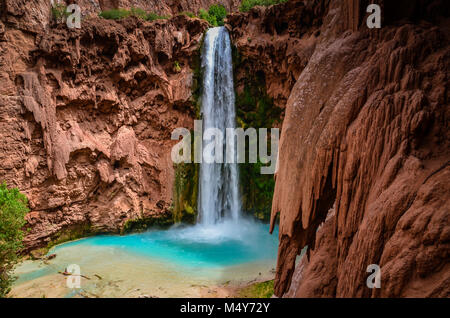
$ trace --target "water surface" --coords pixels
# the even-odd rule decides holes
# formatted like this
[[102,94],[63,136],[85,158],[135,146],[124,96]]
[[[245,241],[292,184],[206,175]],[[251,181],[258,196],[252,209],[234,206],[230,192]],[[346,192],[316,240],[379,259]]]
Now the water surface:
[[[239,284],[255,280],[272,279],[276,260],[278,234],[269,235],[267,224],[244,219],[237,221],[229,220],[213,225],[179,226],[166,230],[152,230],[148,232],[123,236],[109,235],[97,236],[63,244],[52,249],[49,253],[56,253],[57,257],[46,264],[28,261],[18,266],[15,273],[19,276],[12,294],[25,297],[41,297],[41,293],[48,297],[72,297],[84,292],[90,296],[107,297],[135,297],[146,295],[161,297],[202,297],[214,286],[222,286],[230,284]],[[65,284],[67,277],[57,273],[65,270],[70,263],[80,265],[81,273],[90,279],[83,279],[81,290],[69,290]]]

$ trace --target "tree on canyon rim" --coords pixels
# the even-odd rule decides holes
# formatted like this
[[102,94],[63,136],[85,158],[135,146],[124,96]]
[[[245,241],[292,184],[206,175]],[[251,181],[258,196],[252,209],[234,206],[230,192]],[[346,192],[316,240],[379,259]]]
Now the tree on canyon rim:
[[27,207],[28,201],[25,195],[19,192],[18,188],[8,189],[6,184],[0,184],[0,297],[5,297],[9,292],[14,279],[11,275],[11,273],[18,261],[18,253],[22,247],[23,233],[22,229],[25,224],[25,214],[29,211]]

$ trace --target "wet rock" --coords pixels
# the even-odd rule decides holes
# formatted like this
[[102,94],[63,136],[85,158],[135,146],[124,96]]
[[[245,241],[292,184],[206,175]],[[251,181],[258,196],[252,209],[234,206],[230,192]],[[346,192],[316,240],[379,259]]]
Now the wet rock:
[[57,255],[55,254],[51,254],[47,256],[46,259],[47,260],[51,260],[55,258],[56,258]]

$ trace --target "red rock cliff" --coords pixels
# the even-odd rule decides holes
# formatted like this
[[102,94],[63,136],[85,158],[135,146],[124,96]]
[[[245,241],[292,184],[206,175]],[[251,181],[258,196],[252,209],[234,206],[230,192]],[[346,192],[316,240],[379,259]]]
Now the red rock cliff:
[[[435,296],[446,297],[450,296],[450,165],[450,144],[448,92],[450,53],[449,4],[444,1],[378,1],[382,8],[382,29],[367,29],[365,20],[368,1],[291,1],[287,4],[265,9],[257,8],[246,14],[239,14],[228,19],[237,48],[249,59],[261,58],[259,66],[267,76],[273,78],[269,85],[275,85],[280,96],[288,96],[281,137],[279,163],[272,209],[272,228],[279,213],[280,217],[278,262],[275,283],[275,295],[295,297],[380,297]],[[371,263],[381,266],[381,288],[370,289],[366,286],[367,268]],[[307,246],[308,252],[296,266],[296,261],[302,249]],[[296,80],[291,91],[292,76]],[[295,20],[292,12],[298,13]]]
[[172,130],[178,127],[192,127],[194,114],[192,92],[194,81],[191,65],[198,54],[202,36],[208,26],[204,21],[183,16],[149,22],[129,18],[118,22],[96,18],[83,20],[81,29],[69,29],[64,25],[39,28],[41,14],[37,6],[29,10],[6,1],[9,11],[3,11],[0,35],[0,180],[17,187],[28,196],[31,210],[27,217],[31,231],[25,239],[26,248],[42,247],[62,231],[76,227],[87,228],[96,232],[119,232],[127,221],[142,218],[170,218],[174,172],[170,154],[173,143],[170,139]]

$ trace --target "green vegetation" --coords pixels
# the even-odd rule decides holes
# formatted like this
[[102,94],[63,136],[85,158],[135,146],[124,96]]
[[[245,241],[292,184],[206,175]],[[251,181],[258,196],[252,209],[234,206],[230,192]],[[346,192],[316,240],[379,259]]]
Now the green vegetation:
[[195,223],[197,212],[198,181],[199,177],[199,165],[192,163],[179,163],[181,164],[174,164],[175,174],[173,213],[174,222]]
[[201,97],[202,91],[203,73],[201,65],[201,53],[203,46],[204,37],[203,36],[200,45],[194,57],[191,67],[193,71],[193,77],[192,94],[191,101],[194,107],[195,116],[196,120],[201,118],[200,112],[201,114]]
[[169,16],[161,16],[157,14],[150,12],[149,14],[148,12],[147,19],[145,20],[151,21],[163,19],[168,19],[171,17]]
[[258,283],[256,283],[248,286],[244,288],[239,291],[237,297],[242,298],[269,298],[273,295],[274,291],[274,280],[264,282]]
[[210,16],[208,12],[204,9],[200,9],[199,12],[199,18],[205,20],[212,26],[216,26],[218,25],[217,18],[214,16]]
[[92,230],[91,226],[88,224],[80,224],[78,225],[73,225],[64,229],[56,234],[48,244],[46,248],[41,249],[41,251],[44,255],[53,247],[60,244],[67,242],[72,241],[86,237],[95,234],[96,232]]
[[[173,204],[172,208],[173,220],[176,223],[180,222],[191,223],[195,223],[197,212],[198,183],[199,177],[199,164],[191,163],[182,163],[178,164],[174,164],[175,176],[173,196]],[[201,65],[201,49],[202,51],[204,37],[203,37],[198,49],[194,55],[190,66],[194,73],[193,77],[192,94],[190,101],[193,107],[194,118],[200,119],[202,80],[203,76]],[[191,148],[193,149],[194,138],[192,130],[191,132],[192,141]],[[192,163],[194,160],[192,156]]]
[[209,16],[214,16],[217,22],[217,26],[223,26],[224,24],[224,20],[227,15],[227,11],[225,7],[221,5],[211,5],[208,11]]
[[[192,153],[191,163],[186,163],[174,164],[175,175],[173,195],[173,204],[172,208],[173,220],[176,223],[182,222],[189,223],[195,223],[197,214],[198,181],[199,179],[199,164],[194,163],[193,152]],[[204,36],[191,62],[190,66],[193,71],[192,95],[190,101],[193,107],[194,116],[195,120],[200,118],[201,104],[201,95],[203,74],[201,64],[201,53],[203,45]],[[193,131],[191,131],[191,136],[192,140],[191,149],[193,149],[194,137]]]
[[11,285],[15,277],[11,277],[11,273],[18,261],[18,253],[23,246],[22,243],[24,233],[22,229],[26,223],[25,218],[26,213],[29,211],[27,207],[28,202],[26,196],[19,192],[18,188],[8,189],[6,183],[0,184],[0,298],[6,296],[10,290]]
[[195,14],[189,11],[184,11],[178,14],[181,15],[185,15],[191,18],[195,18],[196,17]]
[[[236,101],[237,121],[238,125],[245,129],[252,127],[256,129],[261,128],[271,128],[281,121],[282,110],[274,104],[273,99],[267,95],[265,79],[264,75],[257,72],[247,76],[244,83],[244,90],[240,93],[236,93]],[[267,221],[270,217],[275,181],[273,175],[264,175],[259,172],[263,164],[258,160],[257,164],[251,163],[245,163],[240,165],[240,179],[243,210],[254,215],[259,219]],[[235,48],[233,48],[233,64],[235,70],[241,69],[241,64],[240,57]],[[249,148],[247,143],[246,148],[246,159],[248,155]],[[268,142],[268,150],[270,153],[270,142]]]
[[173,68],[176,73],[182,72],[181,71],[181,67],[178,61],[175,61],[174,64],[174,68]]
[[[186,223],[195,223],[197,212],[198,183],[199,177],[199,171],[200,165],[194,163],[194,154],[192,151],[191,156],[191,163],[184,163],[174,164],[175,176],[173,203],[173,219],[175,223],[183,222]],[[194,134],[192,130],[191,135],[191,150],[194,146]]]
[[256,6],[268,6],[283,3],[287,2],[289,0],[244,0],[241,2],[240,11],[242,12],[246,12],[250,10],[252,8]]
[[204,9],[200,9],[199,12],[199,18],[200,18],[207,21],[211,26],[215,26],[215,27],[224,25],[224,20],[227,15],[227,12],[225,7],[221,5],[213,5],[209,7],[208,12]]
[[124,9],[118,8],[120,9],[114,9],[103,11],[99,14],[99,16],[105,19],[109,19],[116,20],[123,19],[132,16],[148,21],[152,21],[160,19],[167,19],[171,17],[165,16],[161,16],[155,13],[151,12],[146,12],[145,10],[138,8],[133,8],[130,10]]
[[[131,8],[130,13],[131,16],[133,16],[146,20],[150,20],[149,17],[150,14],[153,14],[151,13],[147,13],[146,11],[140,8]],[[154,20],[153,18],[152,20]]]
[[113,9],[109,10],[103,11],[99,13],[99,16],[105,19],[109,19],[116,20],[125,18],[130,16],[131,15],[131,11],[124,9]]
[[52,6],[51,11],[53,19],[58,23],[60,23],[64,22],[66,18],[71,14],[67,12],[67,7],[65,4],[61,3],[57,3]]

